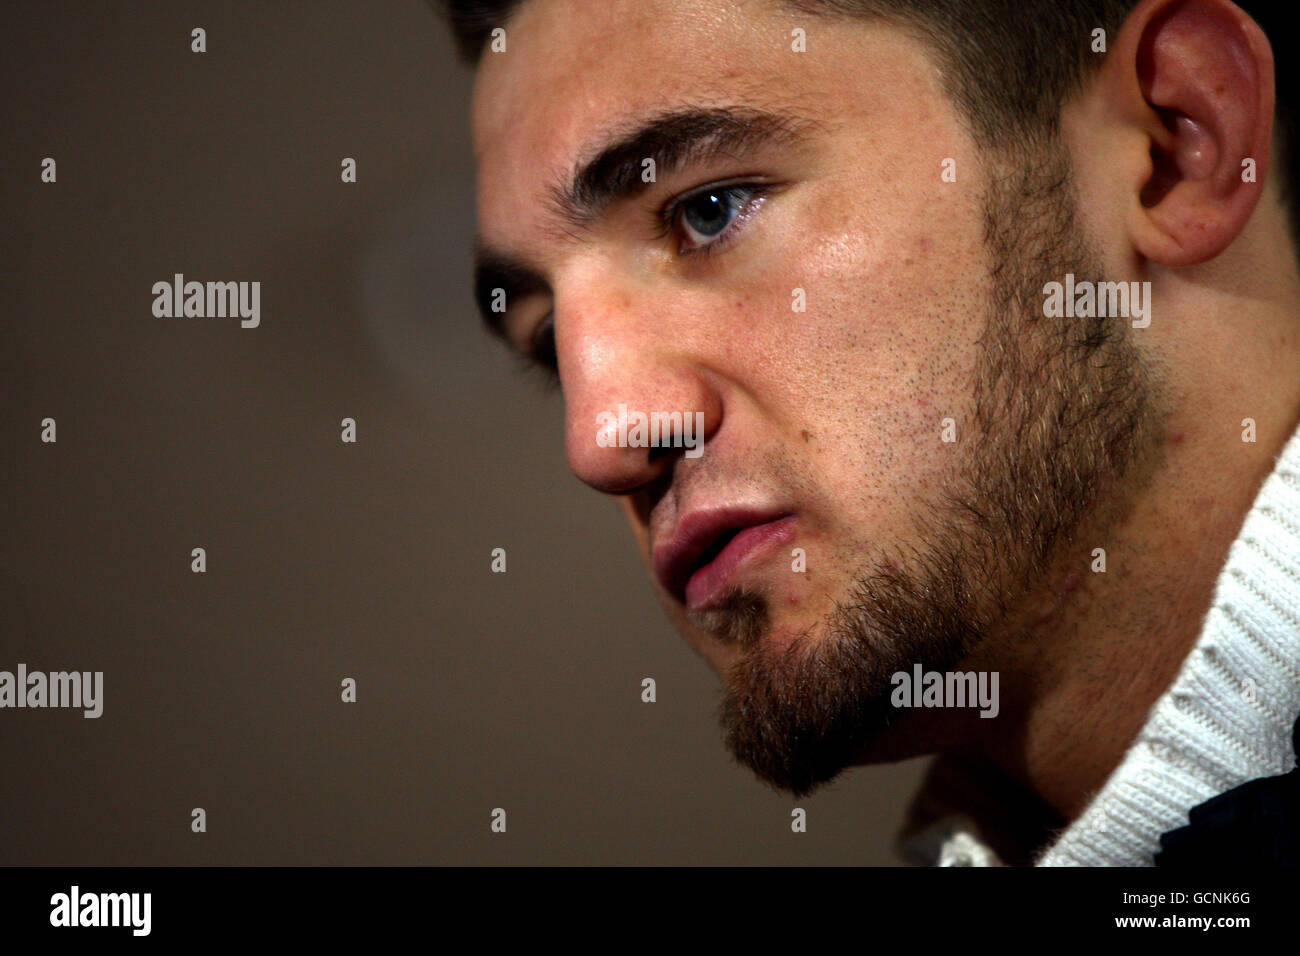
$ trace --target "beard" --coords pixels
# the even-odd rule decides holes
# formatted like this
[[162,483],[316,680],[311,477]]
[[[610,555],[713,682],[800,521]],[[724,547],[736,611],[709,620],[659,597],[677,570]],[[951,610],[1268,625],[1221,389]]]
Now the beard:
[[764,593],[733,588],[717,608],[718,636],[742,652],[727,672],[720,718],[728,750],[776,789],[803,796],[853,763],[897,714],[890,702],[893,675],[919,664],[924,671],[951,671],[1009,618],[1007,613],[1044,581],[1048,564],[1159,436],[1155,379],[1133,342],[1124,319],[1048,318],[1043,315],[1043,286],[1068,274],[1101,280],[1102,267],[1077,223],[1068,156],[1055,140],[1044,142],[993,177],[983,200],[984,236],[991,264],[991,295],[977,359],[972,431],[947,491],[917,508],[913,546],[874,559],[854,574],[853,583],[817,632],[807,631],[777,649],[763,639],[771,620]]

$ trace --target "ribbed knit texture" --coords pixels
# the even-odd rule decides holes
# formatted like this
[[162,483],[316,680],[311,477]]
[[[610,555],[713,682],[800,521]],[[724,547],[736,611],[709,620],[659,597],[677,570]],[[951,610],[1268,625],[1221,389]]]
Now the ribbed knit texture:
[[[1198,640],[1168,690],[1157,700],[1125,757],[1083,812],[1035,861],[1040,866],[1153,866],[1161,834],[1187,824],[1189,809],[1251,779],[1285,773],[1297,766],[1291,735],[1300,711],[1300,434],[1298,430],[1283,450],[1231,546]],[[939,850],[938,865],[998,865],[997,857],[967,831],[950,831]]]
[[1151,866],[1162,833],[1186,824],[1188,809],[1254,778],[1285,773],[1296,766],[1291,734],[1300,711],[1300,435],[1299,431],[1289,441],[1246,518],[1217,581],[1213,601],[1196,644],[1168,690],[1157,700],[1129,752],[1082,814],[1039,858],[1036,865]]

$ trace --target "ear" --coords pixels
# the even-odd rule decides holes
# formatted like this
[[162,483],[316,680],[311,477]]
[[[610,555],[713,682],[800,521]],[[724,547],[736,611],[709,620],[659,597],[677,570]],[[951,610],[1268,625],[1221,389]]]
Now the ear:
[[[1268,170],[1274,114],[1274,65],[1270,45],[1260,26],[1230,0],[1143,0],[1124,23],[1104,69],[1110,101],[1142,129],[1150,149],[1150,171],[1130,206],[1128,228],[1136,251],[1152,261],[1172,267],[1189,266],[1214,258],[1230,245],[1244,227],[1258,202]],[[1243,181],[1244,160],[1254,160],[1254,182]]]

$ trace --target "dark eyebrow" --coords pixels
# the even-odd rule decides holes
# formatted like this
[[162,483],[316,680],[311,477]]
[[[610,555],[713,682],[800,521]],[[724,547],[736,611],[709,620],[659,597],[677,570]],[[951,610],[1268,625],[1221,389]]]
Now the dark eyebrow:
[[[578,162],[569,181],[552,184],[548,191],[554,216],[571,227],[582,228],[597,220],[614,202],[634,197],[653,185],[642,180],[644,159],[654,159],[656,180],[690,166],[722,158],[736,158],[763,146],[797,144],[816,123],[784,112],[744,106],[720,107],[689,107],[660,112],[622,132],[615,131],[589,160]],[[544,276],[517,259],[480,244],[475,257],[475,298],[483,320],[493,334],[503,335],[503,314],[490,311],[494,289],[504,289],[507,303],[515,296],[548,289]]]
[[613,202],[636,196],[652,184],[642,181],[643,164],[646,159],[654,159],[656,178],[666,176],[688,166],[722,158],[737,158],[762,146],[788,144],[801,140],[812,123],[785,113],[751,107],[733,106],[705,108],[693,107],[659,113],[624,134],[616,134],[592,159],[577,165],[569,183],[551,186],[552,207],[561,220],[580,228],[598,219]]

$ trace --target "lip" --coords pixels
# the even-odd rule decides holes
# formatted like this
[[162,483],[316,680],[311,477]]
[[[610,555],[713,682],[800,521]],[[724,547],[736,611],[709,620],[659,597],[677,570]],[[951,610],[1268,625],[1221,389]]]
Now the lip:
[[[661,585],[690,610],[702,610],[716,599],[736,572],[760,553],[794,536],[795,515],[769,509],[737,508],[691,511],[684,516],[672,538],[654,550],[653,563],[655,574]],[[725,541],[725,545],[713,555],[708,554]]]

